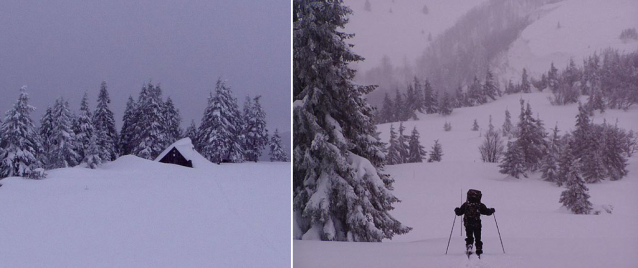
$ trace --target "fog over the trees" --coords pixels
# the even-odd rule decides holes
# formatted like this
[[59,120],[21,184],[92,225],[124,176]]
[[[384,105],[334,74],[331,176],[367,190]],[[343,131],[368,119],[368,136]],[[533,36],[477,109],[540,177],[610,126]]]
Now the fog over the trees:
[[182,114],[182,128],[186,128],[193,119],[199,124],[207,104],[207,99],[219,77],[226,80],[234,95],[242,103],[246,95],[262,95],[261,100],[270,132],[278,128],[281,133],[290,130],[290,52],[288,48],[290,44],[290,4],[285,1],[198,1],[177,2],[167,0],[121,1],[84,1],[74,0],[45,3],[15,0],[2,1],[0,12],[0,80],[0,113],[10,109],[18,96],[21,86],[26,85],[31,98],[30,104],[37,108],[32,115],[36,121],[59,96],[68,101],[71,110],[78,114],[83,93],[87,91],[90,109],[95,109],[101,81],[105,80],[112,100],[111,105],[119,130],[129,94],[136,98],[143,85],[150,81],[161,84],[164,96],[170,96]]

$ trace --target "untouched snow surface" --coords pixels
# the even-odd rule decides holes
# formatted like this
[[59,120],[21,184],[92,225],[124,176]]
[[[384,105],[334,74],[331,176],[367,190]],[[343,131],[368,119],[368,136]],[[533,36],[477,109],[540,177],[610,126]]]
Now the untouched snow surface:
[[216,165],[211,163],[200,168],[189,168],[146,160],[132,156],[124,156],[95,170],[77,167],[49,171],[47,180],[36,181],[13,177],[4,179],[0,191],[0,267],[290,267],[290,199],[290,163],[249,163]]
[[[540,173],[531,173],[529,178],[515,179],[499,173],[497,164],[481,163],[478,147],[483,139],[478,132],[470,131],[475,117],[484,132],[487,128],[489,114],[493,116],[493,123],[498,129],[503,124],[505,106],[511,112],[513,125],[518,121],[520,97],[530,101],[534,113],[539,115],[548,130],[557,124],[562,133],[574,127],[577,105],[551,106],[547,100],[548,93],[527,94],[506,96],[492,103],[477,107],[456,109],[449,117],[419,114],[421,120],[404,122],[408,135],[415,125],[422,136],[420,140],[429,152],[436,138],[441,142],[444,154],[442,162],[395,165],[386,169],[396,181],[394,193],[402,202],[397,204],[392,214],[403,223],[414,228],[411,232],[381,243],[350,243],[344,242],[294,241],[294,267],[301,267],[638,267],[638,155],[629,159],[629,175],[618,182],[604,181],[598,184],[587,184],[594,207],[613,205],[613,214],[589,215],[573,215],[565,210],[558,201],[561,192],[566,189],[541,180]],[[447,256],[445,252],[454,217],[453,208],[459,206],[470,188],[482,190],[483,201],[487,206],[496,208],[496,215],[506,253],[502,250],[493,216],[482,216],[484,251],[483,259],[478,260],[474,254],[469,261],[464,254],[464,230],[461,237],[461,217],[457,218]],[[611,110],[593,117],[594,122],[601,123],[605,117],[611,124],[618,118],[621,127],[638,131],[638,106],[627,111]],[[379,125],[382,140],[387,142],[390,124]],[[445,132],[442,125],[447,121],[452,123],[453,131]]]
[[[536,12],[530,15],[530,19],[535,20],[521,34],[504,55],[494,61],[495,75],[506,81],[511,78],[514,82],[520,81],[523,68],[527,68],[528,73],[533,76],[539,78],[541,74],[548,71],[552,62],[561,72],[568,64],[571,57],[579,67],[585,58],[607,48],[613,48],[628,53],[638,49],[638,41],[623,42],[619,37],[622,30],[630,28],[638,28],[638,0],[565,0],[560,2],[543,6]],[[556,27],[560,22],[560,28]]]

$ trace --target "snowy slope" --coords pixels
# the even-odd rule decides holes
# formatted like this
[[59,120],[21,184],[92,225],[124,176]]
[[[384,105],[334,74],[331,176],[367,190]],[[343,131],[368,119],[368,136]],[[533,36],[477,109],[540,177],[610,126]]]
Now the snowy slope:
[[[365,0],[344,0],[345,4],[353,10],[353,14],[349,17],[349,21],[344,31],[348,33],[355,33],[355,37],[348,41],[356,46],[352,50],[367,59],[355,65],[357,69],[364,71],[379,65],[383,56],[387,55],[395,66],[401,66],[404,62],[407,58],[407,63],[412,64],[416,58],[420,56],[429,44],[428,39],[429,33],[434,38],[455,23],[458,18],[474,7],[486,1],[485,0],[370,0],[371,12],[364,9]],[[427,15],[422,12],[424,6],[427,6],[429,11]]]
[[[624,43],[619,37],[622,30],[629,28],[638,28],[638,1],[632,0],[565,0],[560,2],[543,6],[529,17],[534,20],[521,34],[506,53],[497,58],[493,63],[496,75],[505,80],[519,81],[524,67],[533,75],[537,77],[548,70],[552,61],[558,69],[562,71],[572,57],[577,65],[581,65],[583,58],[603,49],[612,48],[627,52],[632,52],[638,49],[638,41]],[[559,22],[561,27],[557,28]]]
[[[638,195],[638,155],[629,160],[629,175],[620,181],[588,185],[595,209],[607,204],[613,206],[613,213],[600,215],[573,215],[564,210],[558,201],[562,188],[540,180],[540,173],[531,174],[530,178],[518,180],[499,174],[497,164],[481,163],[478,147],[482,141],[479,132],[470,131],[474,118],[484,131],[487,127],[489,115],[493,115],[493,123],[498,129],[503,124],[505,107],[509,107],[514,125],[518,120],[520,97],[531,102],[533,113],[538,114],[548,129],[557,124],[562,131],[573,129],[577,105],[551,106],[547,100],[548,93],[527,94],[506,96],[484,106],[456,109],[449,117],[419,114],[420,120],[405,122],[407,134],[416,126],[421,136],[421,142],[429,152],[435,138],[441,142],[444,154],[442,162],[396,165],[385,168],[396,181],[394,193],[401,201],[392,214],[403,223],[414,228],[411,232],[382,243],[355,243],[308,241],[293,241],[295,267],[636,267],[638,263]],[[466,191],[471,188],[483,191],[483,201],[487,206],[496,208],[496,214],[506,253],[503,254],[493,216],[483,216],[484,257],[480,261],[474,257],[469,261],[464,254],[464,234],[461,238],[460,219],[457,217],[447,256],[445,252],[454,217],[453,208],[461,204]],[[604,119],[613,123],[617,118],[622,128],[638,130],[638,106],[626,111],[611,110],[593,117],[594,122],[601,123]],[[379,125],[382,141],[388,141],[390,124]],[[449,133],[442,130],[445,121],[451,122],[453,129]]]
[[95,170],[76,167],[49,171],[48,179],[37,181],[12,177],[4,179],[0,191],[0,267],[290,267],[290,211],[290,196],[285,194],[290,191],[290,163],[250,163],[201,166],[195,169],[150,161],[131,156],[124,156]]

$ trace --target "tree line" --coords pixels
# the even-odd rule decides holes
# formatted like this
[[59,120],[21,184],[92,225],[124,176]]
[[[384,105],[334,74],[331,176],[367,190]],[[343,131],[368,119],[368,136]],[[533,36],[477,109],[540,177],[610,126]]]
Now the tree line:
[[257,161],[263,148],[270,146],[270,161],[287,161],[287,156],[281,145],[281,139],[277,131],[269,138],[263,109],[259,101],[261,96],[245,99],[243,113],[239,111],[237,100],[232,97],[230,89],[223,81],[218,80],[214,93],[210,94],[207,107],[199,127],[193,121],[186,131],[182,131],[180,114],[170,97],[163,99],[161,85],[145,84],[142,88],[136,101],[129,95],[123,118],[123,124],[118,134],[113,113],[109,107],[110,101],[106,83],[102,81],[95,110],[89,109],[87,93],[82,97],[78,115],[71,111],[68,101],[62,98],[57,99],[52,107],[48,107],[40,120],[40,125],[36,127],[30,114],[35,108],[28,104],[29,96],[25,87],[21,88],[18,100],[6,114],[0,128],[0,177],[18,176],[35,179],[45,178],[47,169],[71,167],[83,164],[90,168],[95,168],[105,162],[114,160],[119,156],[129,154],[151,160],[157,157],[164,149],[177,140],[186,137],[191,138],[197,151],[213,163],[230,162]]
[[[481,105],[489,102],[495,100],[503,94],[498,85],[492,73],[489,69],[486,72],[484,82],[475,76],[472,84],[468,86],[465,91],[460,85],[452,95],[444,91],[441,97],[439,97],[439,91],[433,88],[428,79],[425,79],[424,83],[415,77],[413,83],[409,84],[405,94],[397,90],[394,98],[392,98],[386,93],[381,109],[377,109],[375,117],[377,123],[383,123],[405,121],[411,119],[418,120],[417,112],[428,114],[440,114],[446,116],[451,114],[454,108],[471,107]],[[522,78],[523,82],[527,81],[526,73]]]

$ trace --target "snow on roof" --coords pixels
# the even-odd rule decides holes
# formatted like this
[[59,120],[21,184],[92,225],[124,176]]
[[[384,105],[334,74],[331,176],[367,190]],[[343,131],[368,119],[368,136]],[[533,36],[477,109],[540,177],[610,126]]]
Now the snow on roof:
[[187,137],[177,141],[166,148],[154,161],[159,161],[174,147],[183,155],[186,160],[191,160],[194,168],[203,166],[210,162],[204,157],[195,150],[193,145],[191,139]]

